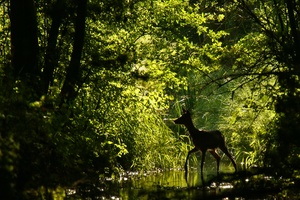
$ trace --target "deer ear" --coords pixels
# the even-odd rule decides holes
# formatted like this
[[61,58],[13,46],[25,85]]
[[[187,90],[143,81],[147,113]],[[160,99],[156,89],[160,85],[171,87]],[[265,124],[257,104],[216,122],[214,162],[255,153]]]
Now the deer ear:
[[187,109],[186,111],[183,107],[182,110],[182,112],[183,114],[187,112]]

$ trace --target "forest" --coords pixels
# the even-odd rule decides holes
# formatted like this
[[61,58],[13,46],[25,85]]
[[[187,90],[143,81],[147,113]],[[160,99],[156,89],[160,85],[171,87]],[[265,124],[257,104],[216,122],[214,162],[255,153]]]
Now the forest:
[[51,191],[71,185],[85,177],[115,176],[123,172],[160,170],[182,168],[188,151],[193,147],[185,128],[172,122],[181,115],[182,108],[190,110],[196,128],[208,130],[218,129],[224,134],[229,150],[234,156],[240,170],[255,166],[260,169],[266,169],[279,177],[300,178],[300,1],[294,0],[139,0],[1,0],[0,8],[0,196],[6,196],[10,199],[32,199],[41,195],[46,199],[51,199]]

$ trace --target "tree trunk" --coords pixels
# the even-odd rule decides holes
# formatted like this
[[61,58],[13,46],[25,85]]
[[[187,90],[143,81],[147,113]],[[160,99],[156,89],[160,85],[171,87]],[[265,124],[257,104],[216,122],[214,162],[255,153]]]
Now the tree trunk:
[[45,64],[42,77],[43,78],[42,82],[43,86],[43,94],[47,94],[48,91],[50,86],[53,85],[53,74],[54,70],[58,63],[59,56],[57,50],[58,52],[57,45],[57,41],[59,34],[59,28],[62,22],[62,20],[64,15],[65,5],[65,1],[63,1],[57,0],[52,11],[51,10],[52,16],[51,14],[52,22],[51,27],[49,33],[45,58]]
[[86,10],[87,4],[87,0],[77,0],[77,16],[75,24],[75,32],[73,49],[69,66],[67,70],[66,77],[60,94],[62,99],[62,103],[67,102],[67,103],[74,99],[76,97],[76,93],[75,88],[77,83],[79,83],[81,78],[80,69],[80,63],[83,46],[84,42],[85,26]]
[[37,92],[38,92],[38,80],[40,73],[38,62],[38,50],[37,27],[37,23],[35,6],[33,0],[11,0],[10,4],[11,14],[10,12],[11,30],[11,44],[12,66],[12,70],[15,80],[19,79]]
[[289,24],[291,31],[291,35],[293,43],[293,44],[291,48],[295,52],[292,52],[293,63],[291,64],[295,65],[296,72],[297,72],[299,76],[300,72],[300,63],[299,65],[300,59],[300,38],[299,40],[300,34],[298,24],[299,22],[296,21],[295,16],[297,12],[295,2],[291,0],[285,0],[288,12]]

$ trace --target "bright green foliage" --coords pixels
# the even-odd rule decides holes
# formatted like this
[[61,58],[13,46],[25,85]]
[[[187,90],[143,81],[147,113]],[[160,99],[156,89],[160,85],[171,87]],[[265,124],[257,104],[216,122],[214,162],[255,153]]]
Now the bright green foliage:
[[[161,117],[157,116],[157,112],[163,112],[166,108],[166,104],[169,99],[168,96],[162,96],[162,92],[159,87],[150,86],[146,88],[141,85],[132,86],[127,81],[128,74],[120,77],[116,74],[119,79],[113,80],[104,78],[103,81],[96,81],[83,87],[79,95],[80,99],[77,104],[79,113],[84,112],[84,114],[79,114],[77,121],[87,121],[87,128],[81,135],[87,134],[83,139],[89,139],[89,145],[94,147],[94,154],[98,157],[108,156],[113,160],[108,160],[109,163],[107,167],[113,166],[118,162],[123,169],[146,169],[173,167],[179,161],[173,158],[179,154],[176,148],[180,148],[181,144],[177,142],[164,123]],[[115,76],[108,71],[104,71],[101,75],[102,78],[106,76]],[[162,145],[166,143],[174,145]],[[171,151],[173,155],[169,155]]]
[[256,164],[263,165],[262,161],[263,161],[265,151],[266,151],[269,139],[272,133],[270,127],[274,123],[275,117],[275,113],[270,104],[272,103],[272,99],[266,95],[263,94],[267,92],[260,91],[250,85],[251,86],[245,86],[233,96],[235,97],[225,105],[223,109],[223,124],[219,127],[225,131],[228,138],[227,141],[230,145],[234,147],[238,146],[239,148],[235,149],[236,158],[240,161],[247,160],[247,164]]
[[[285,103],[280,100],[293,91],[293,87],[298,87],[295,81],[298,75],[283,75],[298,68],[296,64],[297,47],[295,45],[295,52],[289,55],[293,51],[287,51],[288,43],[292,46],[297,43],[297,37],[294,37],[295,41],[285,42],[291,39],[286,34],[292,30],[284,19],[292,20],[291,14],[288,18],[283,10],[288,9],[289,0],[286,5],[282,2],[254,2],[238,1],[238,3],[224,6],[224,9],[216,9],[216,13],[224,13],[224,18],[220,16],[213,19],[222,20],[222,26],[218,27],[224,30],[223,34],[224,39],[214,44],[205,43],[212,50],[216,49],[215,54],[206,54],[207,57],[201,57],[200,62],[192,61],[197,66],[203,66],[198,70],[192,69],[188,75],[188,90],[184,92],[178,97],[181,101],[183,106],[194,110],[194,120],[199,128],[213,129],[220,128],[227,138],[229,145],[234,147],[237,158],[241,160],[246,160],[248,165],[253,164],[265,165],[265,155],[273,154],[273,159],[277,154],[269,153],[281,142],[285,135],[297,138],[295,129],[291,134],[282,132],[282,139],[277,138],[275,124],[278,119],[278,105],[284,104],[287,109],[282,112],[291,114],[293,120],[297,118]],[[293,103],[297,98],[294,92],[289,104],[298,105]],[[213,27],[213,23],[210,23],[209,27]],[[285,145],[281,148],[288,149]],[[295,6],[294,11],[299,9]]]
[[[297,128],[299,119],[299,37],[299,8],[298,1],[240,1],[228,2],[215,1],[157,0],[129,1],[125,0],[59,1],[40,1],[26,0],[32,7],[22,11],[24,16],[29,16],[26,23],[15,15],[14,9],[10,10],[12,17],[8,15],[10,6],[22,4],[18,1],[1,3],[0,18],[0,89],[0,171],[5,180],[2,186],[12,193],[40,186],[51,187],[72,183],[85,175],[94,177],[103,173],[108,174],[125,170],[151,170],[157,168],[181,167],[190,145],[182,127],[172,125],[171,120],[179,116],[181,105],[191,110],[196,127],[207,129],[220,129],[227,139],[227,143],[239,161],[246,160],[248,164],[265,165],[266,158],[276,161],[276,155],[286,158],[290,151],[299,156]],[[29,44],[16,40],[10,27],[19,28],[24,23],[37,36],[29,35]],[[24,69],[17,58],[21,58],[26,62],[26,52],[33,56],[36,67],[33,71],[27,63]],[[25,45],[35,47],[38,42],[38,51],[24,51]],[[290,156],[288,160],[296,163]],[[14,51],[23,50],[23,54]]]
[[[87,70],[89,81],[80,89],[79,98],[83,92],[79,105],[86,107],[87,112],[84,116],[91,115],[92,120],[90,125],[96,130],[100,140],[91,139],[101,144],[96,154],[103,154],[102,150],[109,146],[109,152],[113,158],[119,157],[125,168],[131,167],[149,169],[157,167],[174,166],[176,162],[182,162],[183,158],[179,159],[173,159],[179,154],[177,150],[173,150],[174,155],[170,156],[170,148],[180,149],[176,143],[181,141],[175,139],[157,114],[162,114],[168,109],[169,103],[174,97],[174,93],[181,88],[186,88],[185,72],[196,69],[206,73],[217,70],[219,66],[208,67],[207,63],[211,63],[222,50],[221,38],[227,34],[223,31],[215,32],[205,27],[206,18],[200,11],[198,6],[190,7],[187,2],[177,1],[157,2],[140,2],[134,5],[134,9],[127,12],[127,22],[112,22],[107,21],[89,22],[88,35],[92,38],[88,42],[85,56],[87,68],[91,68]],[[206,64],[202,64],[201,60],[204,56],[208,60]],[[203,42],[204,37],[209,43],[199,47]],[[130,166],[130,159],[134,160]],[[103,64],[105,69],[100,68]],[[90,65],[95,65],[92,69]],[[148,141],[147,146],[144,141]],[[115,70],[111,71],[112,66]],[[171,164],[172,159],[175,163]],[[170,145],[161,145],[165,143]]]

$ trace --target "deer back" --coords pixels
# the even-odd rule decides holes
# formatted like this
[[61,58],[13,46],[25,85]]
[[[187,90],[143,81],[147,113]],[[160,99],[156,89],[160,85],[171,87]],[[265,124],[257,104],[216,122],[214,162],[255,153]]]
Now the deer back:
[[214,149],[225,145],[225,142],[223,134],[219,131],[218,130],[208,131],[198,130],[197,133],[195,133],[191,134],[192,140],[194,144],[197,148],[201,150]]

